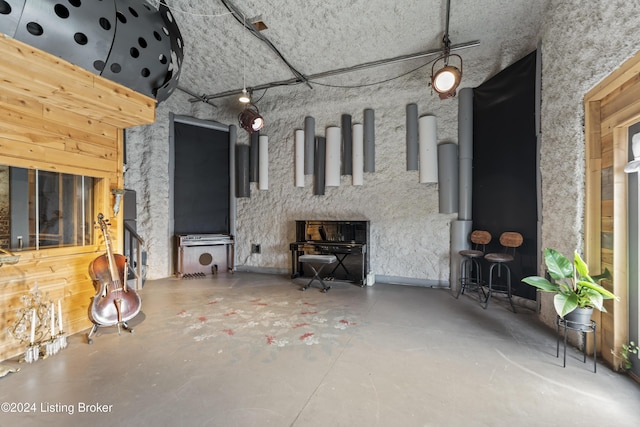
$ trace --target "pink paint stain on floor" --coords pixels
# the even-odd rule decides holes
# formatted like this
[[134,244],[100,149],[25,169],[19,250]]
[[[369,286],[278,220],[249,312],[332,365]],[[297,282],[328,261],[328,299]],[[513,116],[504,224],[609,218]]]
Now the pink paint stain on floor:
[[316,314],[319,312],[315,311],[304,311],[299,314],[304,315],[311,315]]
[[234,331],[231,329],[225,329],[221,331],[227,334],[227,335],[232,336],[234,335]]
[[186,314],[188,312],[184,309],[177,313],[178,316],[182,316]]
[[356,323],[352,322],[347,321],[349,320],[343,319],[338,322],[348,326],[356,325]]
[[304,334],[299,337],[300,340],[303,341],[308,338],[312,337],[315,334],[313,333],[309,332]]
[[297,324],[296,324],[292,327],[295,329],[306,326],[309,326],[309,324],[305,322]]
[[275,340],[275,337],[270,335],[267,335],[266,338],[266,342],[269,346],[270,345],[274,344]]
[[204,322],[208,319],[204,316],[200,316],[199,318],[198,316],[198,320],[202,322]]
[[209,305],[213,305],[218,303],[218,301],[210,301],[206,304]]
[[317,305],[314,303],[304,302],[301,304],[306,305],[313,306]]
[[238,314],[237,313],[237,311],[230,311],[232,312],[225,313],[224,316],[228,317],[234,315]]

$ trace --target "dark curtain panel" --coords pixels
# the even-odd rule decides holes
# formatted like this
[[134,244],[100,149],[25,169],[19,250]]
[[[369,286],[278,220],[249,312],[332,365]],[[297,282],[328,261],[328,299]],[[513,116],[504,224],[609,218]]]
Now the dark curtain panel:
[[[535,51],[498,74],[474,90],[473,145],[473,191],[472,208],[473,228],[488,230],[493,236],[489,251],[500,251],[499,236],[503,231],[516,231],[523,235],[524,243],[517,251],[515,262],[510,263],[512,288],[515,294],[535,300],[535,289],[521,282],[522,277],[537,274],[536,260],[537,242],[537,212],[536,167],[537,149],[535,127],[535,85],[536,53]],[[486,270],[484,278],[488,280],[488,265]]]
[[174,121],[175,145],[174,190],[174,226],[175,234],[190,234],[211,233],[228,234],[230,230],[230,209],[229,132]]

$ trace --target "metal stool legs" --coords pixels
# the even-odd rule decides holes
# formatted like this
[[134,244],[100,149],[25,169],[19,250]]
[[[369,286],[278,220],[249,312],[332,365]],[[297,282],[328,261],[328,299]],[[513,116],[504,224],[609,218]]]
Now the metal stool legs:
[[325,266],[329,264],[320,264],[319,268],[317,270],[312,263],[308,263],[309,266],[315,275],[312,278],[301,290],[304,291],[309,288],[314,280],[318,280],[321,283],[322,287],[322,292],[326,293],[330,288],[330,286],[327,286],[324,282],[320,276],[320,274]]
[[[511,272],[507,263],[514,261],[515,257],[516,249],[523,244],[523,236],[517,232],[503,232],[500,237],[500,243],[504,249],[504,253],[490,253],[485,255],[485,259],[490,262],[489,275],[488,290],[483,304],[483,308],[487,308],[490,299],[493,293],[503,293],[507,294],[513,312],[517,313],[512,299],[511,278]],[[500,283],[497,279],[501,277],[503,267],[506,272],[506,283]],[[494,275],[494,271],[497,267],[497,275]]]
[[480,295],[482,283],[482,274],[480,262],[477,257],[466,257],[461,261],[459,286],[455,298],[457,299],[460,295],[464,293],[467,288],[472,288],[475,286],[478,292],[479,299],[481,300]]
[[326,292],[331,288],[325,284],[320,275],[324,267],[331,264],[335,263],[337,261],[337,257],[335,255],[317,254],[318,255],[310,254],[306,254],[299,257],[299,261],[302,263],[307,263],[313,272],[313,276],[306,286],[305,286],[300,290],[304,291],[309,288],[314,280],[316,280],[320,282],[322,286],[322,292]]
[[[512,310],[515,314],[516,310],[512,300],[511,279],[511,275],[510,268],[504,262],[496,262],[491,264],[489,271],[488,292],[484,296],[484,301],[482,305],[485,310],[493,293],[503,293],[507,294]],[[501,277],[501,272],[504,268],[506,272],[506,288],[498,284],[496,279]],[[494,271],[497,267],[497,275],[494,277]]]
[[464,293],[467,288],[475,286],[478,291],[479,300],[481,301],[480,295],[482,284],[482,272],[480,260],[484,258],[486,245],[490,243],[492,238],[491,234],[484,230],[474,230],[471,234],[469,238],[472,244],[472,249],[464,249],[458,252],[462,259],[460,266],[459,284],[455,298],[457,299],[461,293]]

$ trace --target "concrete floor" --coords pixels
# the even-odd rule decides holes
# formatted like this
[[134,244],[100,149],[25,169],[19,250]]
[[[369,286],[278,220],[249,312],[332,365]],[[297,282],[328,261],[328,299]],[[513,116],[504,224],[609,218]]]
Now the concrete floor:
[[[237,273],[197,279],[148,281],[141,293],[144,309],[131,323],[136,332],[118,335],[115,328],[101,329],[92,346],[87,344],[85,334],[70,336],[68,348],[53,356],[32,364],[20,364],[21,371],[0,379],[0,402],[29,403],[30,413],[0,413],[0,426],[66,425],[119,426],[497,426],[601,425],[637,426],[640,421],[640,385],[600,364],[594,375],[590,358],[583,365],[581,352],[569,348],[566,369],[556,355],[555,332],[537,322],[533,311],[521,307],[515,315],[498,296],[484,311],[470,295],[455,300],[448,290],[380,284],[363,288],[337,281],[326,295],[315,288],[300,293],[301,281],[273,275]],[[18,367],[16,359],[2,364]]]

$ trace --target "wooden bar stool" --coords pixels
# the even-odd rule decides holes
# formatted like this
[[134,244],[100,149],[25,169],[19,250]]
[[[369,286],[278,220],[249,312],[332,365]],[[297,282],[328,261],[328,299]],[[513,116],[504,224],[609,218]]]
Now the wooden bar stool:
[[337,260],[336,255],[312,254],[305,254],[307,255],[302,255],[298,258],[299,262],[303,263],[307,263],[313,272],[314,275],[307,285],[300,290],[304,291],[309,288],[314,280],[318,280],[322,286],[322,292],[327,292],[331,287],[326,285],[320,276],[320,274],[325,266],[336,262]]
[[[490,253],[485,255],[485,259],[490,262],[488,288],[488,292],[485,297],[483,308],[487,308],[492,293],[502,293],[507,294],[511,306],[514,313],[516,312],[512,299],[511,280],[511,272],[508,263],[514,261],[516,249],[522,245],[523,241],[523,237],[520,233],[514,232],[503,232],[500,237],[500,242],[504,249],[503,253]],[[506,279],[501,282],[497,281],[502,277],[502,269],[506,274]]]
[[457,299],[461,293],[464,294],[466,287],[476,287],[480,300],[480,295],[482,283],[482,271],[480,261],[485,255],[485,247],[493,239],[489,232],[482,230],[474,230],[469,237],[473,248],[459,251],[459,255],[463,257],[460,267],[460,271],[459,286],[455,298]]

